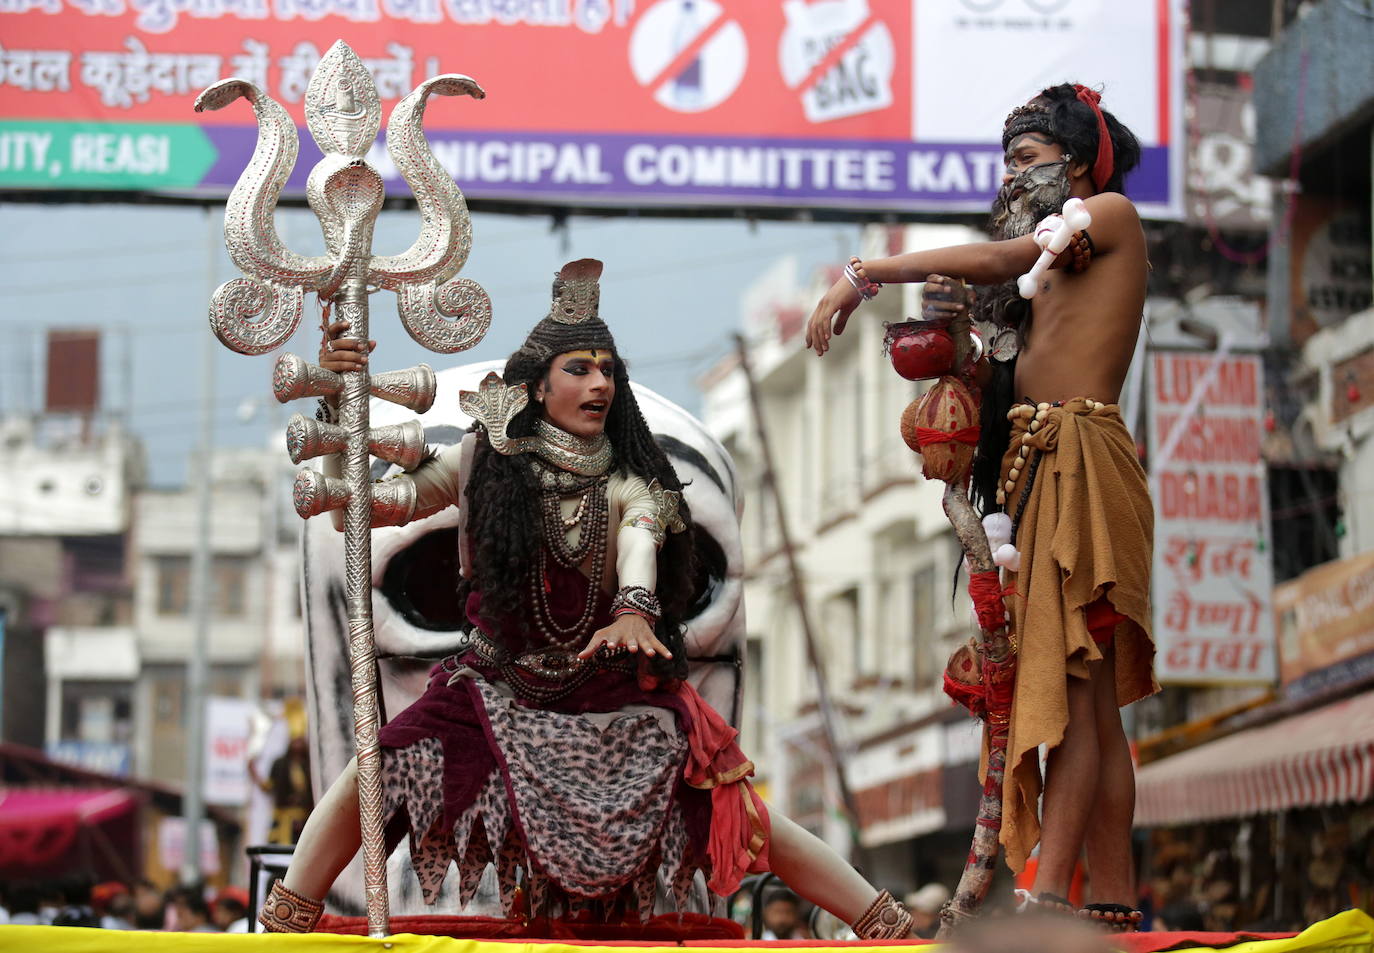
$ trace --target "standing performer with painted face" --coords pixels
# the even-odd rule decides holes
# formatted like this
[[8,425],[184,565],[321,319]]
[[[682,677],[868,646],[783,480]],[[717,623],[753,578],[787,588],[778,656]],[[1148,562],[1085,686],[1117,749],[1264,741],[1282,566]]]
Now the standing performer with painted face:
[[[1073,868],[1086,847],[1093,901],[1087,914],[1122,929],[1137,924],[1130,835],[1134,804],[1133,768],[1118,708],[1155,691],[1149,601],[1153,514],[1146,478],[1116,403],[1137,343],[1148,275],[1145,239],[1136,210],[1121,192],[1124,177],[1140,160],[1139,144],[1129,130],[1099,106],[1099,94],[1080,85],[1053,86],[1010,114],[1002,131],[1007,170],[993,210],[994,241],[852,263],[811,314],[805,341],[822,356],[857,306],[886,282],[924,282],[941,297],[955,290],[945,275],[992,287],[979,301],[977,316],[996,328],[991,365],[984,370],[981,434],[973,471],[973,496],[986,514],[1003,509],[1012,520],[1020,570],[1006,573],[1017,665],[1003,787],[1001,841],[1012,869],[1020,871],[1038,840],[1041,849],[1031,901],[1064,908]],[[1081,199],[1092,216],[1089,230],[1079,232],[1025,301],[1013,280],[1031,269],[1043,251],[1031,233],[1070,198]],[[1050,748],[1042,809],[1036,816],[1042,790],[1037,750],[1042,743]],[[927,301],[927,311],[963,308]]]
[[[487,866],[495,865],[506,915],[642,920],[652,915],[659,878],[685,910],[697,871],[716,895],[733,893],[745,873],[773,869],[793,888],[872,938],[904,937],[912,918],[887,892],[879,893],[821,841],[764,805],[748,781],[754,769],[735,743],[736,732],[688,684],[682,625],[695,589],[691,516],[682,502],[678,477],[642,417],[610,332],[598,314],[600,261],[584,260],[565,265],[554,282],[552,308],[504,367],[459,401],[476,423],[464,440],[398,478],[414,483],[412,520],[458,505],[461,581],[456,592],[473,627],[471,648],[435,667],[425,694],[381,729],[385,820],[389,848],[408,835],[413,863],[427,902],[434,903],[451,862],[457,863],[461,901],[470,901]],[[260,919],[270,930],[309,930],[319,918],[322,897],[359,847],[356,768],[351,764],[320,801],[304,830],[285,880],[275,884]],[[365,364],[368,345],[344,337],[342,323],[333,325],[319,364],[339,373]],[[516,910],[520,883],[529,909]]]

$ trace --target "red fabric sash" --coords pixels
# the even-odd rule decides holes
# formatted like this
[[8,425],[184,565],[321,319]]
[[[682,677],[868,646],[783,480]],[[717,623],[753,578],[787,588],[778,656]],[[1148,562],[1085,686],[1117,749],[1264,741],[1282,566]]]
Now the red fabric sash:
[[691,684],[683,680],[675,683],[674,691],[691,712],[691,725],[688,731],[689,752],[684,770],[685,780],[693,787],[710,790],[712,803],[708,850],[712,865],[712,877],[707,886],[718,895],[727,896],[736,891],[744,874],[768,871],[770,826],[766,805],[754,791],[748,779],[753,773],[753,765],[744,756],[735,741],[738,734],[699,694]]
[[1096,189],[1100,192],[1111,178],[1114,171],[1114,150],[1106,121],[1100,106],[1100,93],[1081,85],[1076,84],[1077,99],[1090,107],[1097,118],[1099,138],[1097,154],[1092,170],[1092,178]]

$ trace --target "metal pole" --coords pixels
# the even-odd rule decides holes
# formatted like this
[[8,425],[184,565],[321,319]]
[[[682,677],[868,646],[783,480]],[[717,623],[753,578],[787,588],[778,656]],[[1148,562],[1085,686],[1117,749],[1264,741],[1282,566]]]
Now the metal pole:
[[756,383],[748,357],[746,342],[740,334],[734,334],[740,368],[746,381],[750,406],[758,438],[763,471],[763,481],[773,502],[784,554],[787,563],[793,599],[798,611],[809,663],[815,678],[824,739],[831,758],[844,808],[849,817],[853,855],[862,856],[863,851],[859,833],[859,815],[856,802],[847,780],[842,753],[836,740],[834,728],[834,711],[827,680],[811,623],[805,586],[797,561],[788,526],[784,501],[776,480],[767,428],[764,420]]
[[[278,509],[279,499],[277,475],[281,468],[275,453],[265,460],[262,489],[264,502],[262,530],[263,540],[263,564],[265,576],[264,592],[265,612],[263,620],[263,642],[260,653],[259,672],[259,698],[266,699],[272,697],[277,675],[277,575],[278,567],[277,554],[280,525]],[[269,403],[265,412],[268,433],[280,433],[279,411],[275,403]]]
[[[366,905],[370,936],[381,937],[388,935],[389,910],[382,811],[381,758],[378,737],[379,723],[378,692],[371,594],[371,538],[372,495],[369,474],[370,376],[367,368],[344,372],[340,412],[341,424],[348,436],[343,462],[343,478],[353,491],[345,508],[344,523],[349,649],[354,708],[360,824],[364,859]],[[366,342],[370,333],[365,263],[355,267],[335,299],[338,317],[350,323],[346,336]]]
[[[183,806],[186,845],[180,874],[184,884],[193,884],[201,879],[199,830],[204,816],[203,789],[208,642],[209,638],[212,489],[212,470],[215,340],[209,335],[203,337],[201,381],[201,425],[195,472],[197,483],[197,538],[191,561],[191,599],[193,635],[187,669],[186,702],[187,724],[186,793]],[[219,233],[213,211],[206,207],[206,221],[208,229],[206,273],[209,290],[214,291]]]

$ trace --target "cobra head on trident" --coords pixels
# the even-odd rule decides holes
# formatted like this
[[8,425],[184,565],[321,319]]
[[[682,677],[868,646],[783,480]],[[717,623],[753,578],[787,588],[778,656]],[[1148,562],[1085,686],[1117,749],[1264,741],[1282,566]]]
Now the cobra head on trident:
[[[382,288],[396,292],[402,325],[419,344],[439,353],[456,353],[478,344],[490,326],[491,306],[485,290],[469,279],[456,277],[471,250],[471,222],[462,193],[431,152],[421,127],[428,95],[486,95],[470,77],[451,73],[428,79],[393,108],[387,131],[387,151],[418,202],[423,225],[410,249],[396,256],[373,256],[372,231],[385,194],[381,175],[364,159],[380,130],[380,100],[372,76],[354,51],[340,39],[320,60],[304,97],[307,126],[324,155],[309,174],[306,198],[321,222],[328,254],[320,257],[298,256],[282,244],[274,223],[275,206],[298,157],[298,132],[285,109],[252,83],[235,77],[215,83],[195,100],[196,111],[221,109],[241,97],[252,104],[260,131],[254,153],[227,200],[224,236],[231,259],[245,275],[224,283],[212,294],[209,325],[223,344],[240,353],[258,356],[287,342],[300,321],[305,293],[313,292],[348,325],[346,337],[368,341],[368,289]],[[288,449],[294,462],[326,454],[343,453],[342,478],[328,477],[308,468],[298,471],[292,495],[302,518],[339,508],[344,511],[349,636],[368,923],[371,936],[385,936],[388,926],[371,591],[371,526],[404,523],[415,501],[404,497],[406,483],[371,484],[369,454],[411,467],[425,450],[419,422],[373,431],[369,426],[370,395],[425,413],[435,399],[435,374],[428,364],[371,376],[365,368],[338,374],[286,353],[276,363],[272,386],[278,401],[321,396],[338,399],[339,423],[320,423],[295,414],[287,428]]]

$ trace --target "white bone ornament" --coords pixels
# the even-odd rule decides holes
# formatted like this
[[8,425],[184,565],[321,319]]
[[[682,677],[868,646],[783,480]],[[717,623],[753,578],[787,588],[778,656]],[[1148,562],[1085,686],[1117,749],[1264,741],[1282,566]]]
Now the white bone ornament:
[[1021,559],[1019,551],[1011,544],[1012,522],[1007,513],[991,513],[983,518],[982,523],[992,551],[994,565],[1006,568],[1014,572],[1019,570]]
[[990,513],[983,518],[982,523],[990,545],[995,550],[998,546],[1010,542],[1012,527],[1010,517],[1005,513]]
[[994,565],[1005,568],[1013,572],[1018,572],[1021,564],[1021,555],[1014,545],[1008,542],[997,547],[993,554]]
[[1029,272],[1017,279],[1017,288],[1021,297],[1028,300],[1034,298],[1039,289],[1040,281],[1069,243],[1075,233],[1087,229],[1091,224],[1091,215],[1082,199],[1075,197],[1066,201],[1061,214],[1049,216],[1038,225],[1034,233],[1034,239],[1042,249],[1042,253]]

